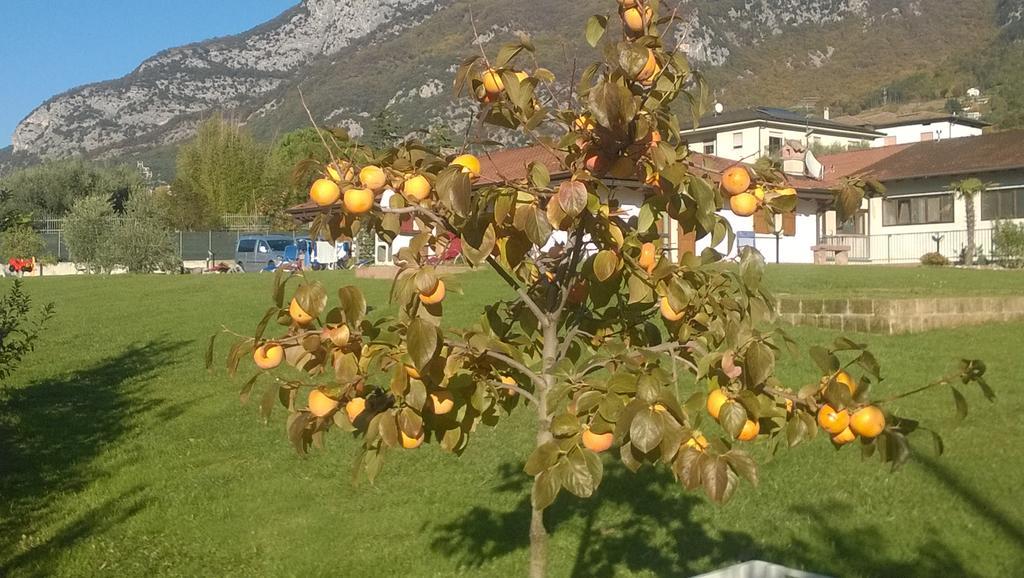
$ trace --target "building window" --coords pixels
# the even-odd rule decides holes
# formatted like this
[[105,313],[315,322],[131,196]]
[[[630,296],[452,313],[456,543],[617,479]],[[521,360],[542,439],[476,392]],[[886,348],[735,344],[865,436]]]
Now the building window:
[[734,132],[733,135],[733,149],[741,149],[743,146],[743,132]]
[[954,214],[954,199],[952,193],[926,196],[885,199],[883,203],[883,225],[888,226],[945,223],[952,223]]
[[921,132],[920,139],[922,142],[926,141],[930,141],[934,140],[934,133],[931,131]]
[[755,234],[775,234],[775,223],[767,216],[765,211],[758,211],[754,216],[753,220],[754,230]]
[[715,155],[715,142],[707,142],[703,144],[703,153],[707,155]]
[[776,157],[780,156],[782,151],[783,145],[783,139],[781,135],[770,135],[768,141],[768,155],[771,157]]
[[988,221],[1003,219],[1009,219],[1024,218],[1024,188],[993,191],[986,191],[981,194],[981,219]]
[[897,144],[897,137],[895,136],[886,136],[884,139],[884,146],[892,146]]

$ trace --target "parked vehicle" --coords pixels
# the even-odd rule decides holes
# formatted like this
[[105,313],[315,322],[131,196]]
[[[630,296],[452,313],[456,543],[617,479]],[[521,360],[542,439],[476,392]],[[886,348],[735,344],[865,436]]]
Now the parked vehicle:
[[235,261],[247,272],[255,272],[264,269],[270,261],[280,264],[285,261],[285,252],[287,248],[295,246],[295,241],[290,235],[252,235],[240,237],[236,248]]

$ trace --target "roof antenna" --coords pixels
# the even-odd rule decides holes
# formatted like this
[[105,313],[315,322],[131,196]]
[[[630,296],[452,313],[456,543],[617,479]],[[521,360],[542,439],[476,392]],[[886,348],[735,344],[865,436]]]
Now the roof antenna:
[[722,103],[716,101],[714,105],[714,116],[717,116],[716,117],[720,115],[724,112],[724,107]]

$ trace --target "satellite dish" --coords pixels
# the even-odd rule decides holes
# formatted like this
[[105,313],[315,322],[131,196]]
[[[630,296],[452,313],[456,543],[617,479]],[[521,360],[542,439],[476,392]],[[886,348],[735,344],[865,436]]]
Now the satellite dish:
[[716,102],[714,106],[714,110],[716,115],[722,114],[724,111],[724,107],[720,102]]
[[824,167],[821,162],[816,159],[810,149],[805,151],[804,158],[805,172],[806,176],[816,180],[824,180]]

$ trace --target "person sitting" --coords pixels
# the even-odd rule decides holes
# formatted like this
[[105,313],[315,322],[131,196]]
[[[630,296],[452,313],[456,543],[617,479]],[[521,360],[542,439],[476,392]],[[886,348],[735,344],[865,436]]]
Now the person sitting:
[[273,272],[278,268],[274,260],[268,260],[267,264],[261,269],[261,272]]

